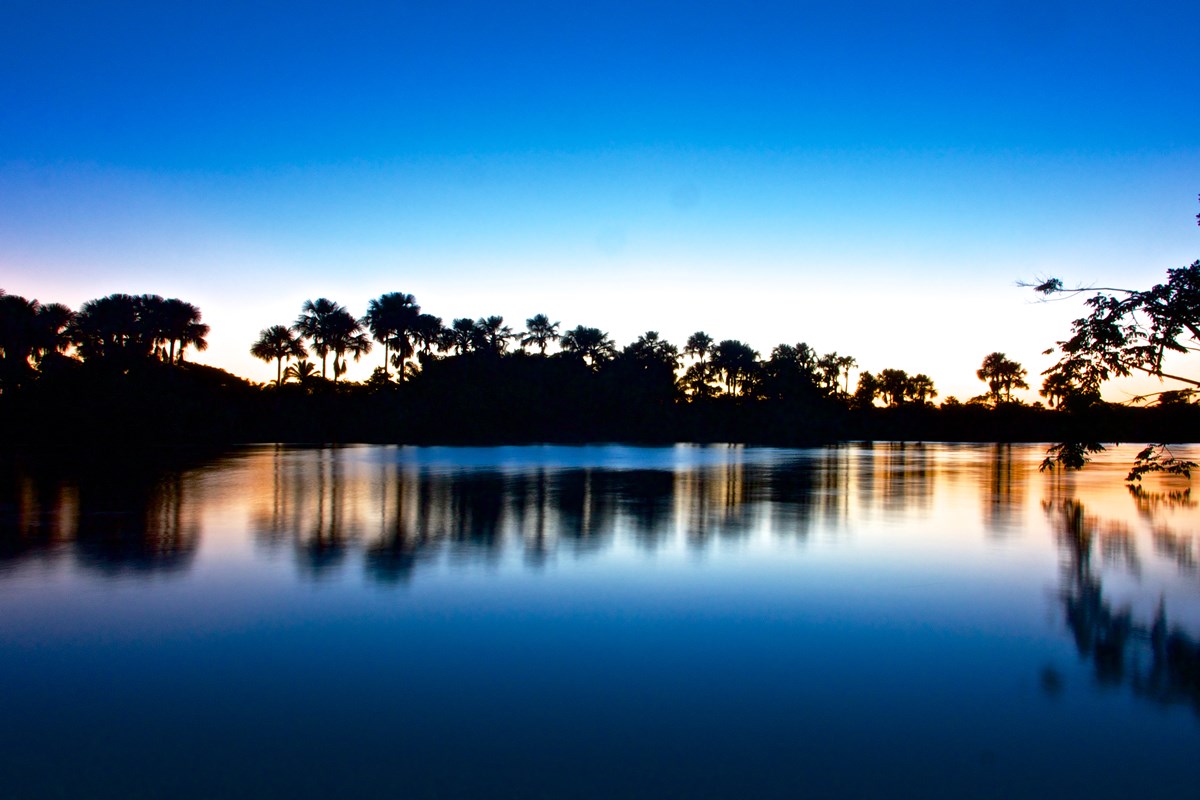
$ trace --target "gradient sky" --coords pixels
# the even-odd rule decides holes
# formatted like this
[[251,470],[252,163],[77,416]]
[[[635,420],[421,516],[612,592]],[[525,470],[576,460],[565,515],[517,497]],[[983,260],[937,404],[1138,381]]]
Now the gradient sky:
[[[974,374],[985,354],[1000,349],[1037,373],[1051,362],[1040,352],[1066,333],[1078,302],[1039,303],[1015,281],[1056,274],[1067,282],[1145,287],[1200,257],[1200,102],[1195,59],[1200,4],[1169,1],[1134,10],[1129,3],[607,3],[577,8],[565,3],[70,3],[6,0],[0,12],[0,282],[8,292],[72,305],[113,292],[154,293],[194,301],[213,328],[203,360],[260,381],[275,371],[246,352],[262,327],[294,320],[304,299],[327,296],[362,314],[369,299],[389,290],[414,293],[425,310],[444,318],[501,314],[517,328],[532,314],[604,328],[622,345],[652,327],[680,345],[693,330],[746,341],[765,354],[782,341],[853,355],[865,370],[893,367],[931,374],[941,393],[967,398],[985,389]],[[363,379],[383,356],[372,352],[349,375]]]

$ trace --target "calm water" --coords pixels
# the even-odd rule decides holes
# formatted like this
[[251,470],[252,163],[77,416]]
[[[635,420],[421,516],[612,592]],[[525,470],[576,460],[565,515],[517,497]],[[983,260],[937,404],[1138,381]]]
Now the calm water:
[[550,797],[1195,797],[1200,734],[1195,647],[1200,634],[1199,513],[1183,484],[1154,479],[1136,496],[1121,481],[1134,449],[1118,448],[1080,475],[1039,475],[1040,446],[870,445],[807,450],[700,447],[243,449],[216,460],[169,469],[127,464],[6,464],[0,474],[0,797]]

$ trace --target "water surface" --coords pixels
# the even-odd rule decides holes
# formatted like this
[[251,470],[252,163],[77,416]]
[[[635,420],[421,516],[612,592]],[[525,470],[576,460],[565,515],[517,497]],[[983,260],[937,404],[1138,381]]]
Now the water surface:
[[1121,480],[1135,450],[1115,448],[1081,474],[1040,475],[1037,446],[875,444],[800,450],[712,447],[319,448],[253,447],[191,464],[25,462],[5,464],[0,483],[0,795],[7,797],[836,797],[1193,796],[1200,721],[1194,646],[1200,634],[1197,510],[1184,482],[1154,478],[1136,495]]

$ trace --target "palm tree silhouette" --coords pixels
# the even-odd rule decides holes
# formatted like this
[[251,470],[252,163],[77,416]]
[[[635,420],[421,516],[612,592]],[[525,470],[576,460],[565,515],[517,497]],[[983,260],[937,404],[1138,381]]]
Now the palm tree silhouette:
[[878,391],[888,405],[897,406],[904,402],[909,392],[911,380],[905,371],[896,369],[884,369],[878,375]]
[[285,359],[296,358],[301,358],[306,355],[306,351],[301,341],[288,327],[281,325],[275,325],[261,331],[259,338],[252,346],[250,351],[253,356],[265,361],[277,360],[277,372],[276,387],[278,388],[283,382],[282,364]]
[[335,384],[348,369],[345,356],[349,353],[356,361],[371,349],[371,341],[358,319],[343,308],[331,313],[326,322],[325,329],[326,337],[325,342],[328,348],[335,355],[334,372]]
[[661,337],[657,331],[648,331],[624,349],[623,354],[638,363],[647,365],[658,364],[668,369],[673,374],[679,366],[679,352],[677,347]]
[[821,386],[829,393],[835,393],[840,382],[842,367],[841,359],[835,351],[818,358],[816,364]]
[[695,357],[699,362],[703,363],[711,352],[714,342],[713,338],[703,331],[694,332],[687,340],[683,352],[686,355]]
[[557,322],[551,323],[545,314],[538,314],[526,320],[526,331],[520,341],[521,348],[535,344],[539,349],[540,354],[544,356],[548,344],[559,340],[558,329],[561,323]]
[[1039,394],[1047,399],[1048,406],[1052,408],[1059,407],[1070,398],[1079,393],[1078,385],[1070,376],[1061,372],[1051,372],[1044,380]]
[[873,407],[875,398],[880,394],[881,389],[879,378],[867,371],[861,371],[859,377],[857,387],[851,399],[851,407],[865,409]]
[[580,325],[562,335],[560,342],[563,352],[577,355],[594,368],[611,359],[615,354],[615,347],[608,334],[597,328]]
[[361,322],[371,333],[375,341],[384,345],[384,374],[387,378],[391,356],[391,350],[395,350],[399,361],[398,365],[403,378],[403,362],[413,355],[413,341],[420,311],[414,295],[396,292],[384,294],[369,302],[368,309]]
[[753,376],[758,366],[759,353],[749,346],[737,340],[722,340],[713,351],[712,365],[723,377],[729,394],[735,396],[745,392],[746,385]]
[[5,294],[0,289],[0,364],[2,368],[0,375],[0,387],[19,384],[31,368],[29,362],[36,344],[37,319],[40,311],[38,300],[28,300],[22,296]]
[[316,379],[316,366],[305,359],[301,358],[293,365],[289,365],[283,372],[284,382],[294,380],[303,387],[306,387]]
[[302,307],[302,312],[293,325],[293,330],[302,337],[308,340],[313,350],[321,359],[321,376],[326,378],[326,358],[331,349],[330,337],[334,330],[332,321],[337,314],[348,314],[345,308],[326,298],[319,298],[315,300],[307,300]]
[[486,318],[480,318],[475,324],[482,341],[483,349],[498,355],[504,353],[508,347],[508,343],[514,336],[512,328],[503,324],[503,316],[491,316]]
[[431,354],[434,348],[441,348],[443,344],[445,328],[444,329],[442,318],[431,314],[421,313],[417,318],[413,331],[414,350],[418,350],[424,355]]
[[712,394],[713,388],[710,382],[710,366],[707,359],[711,352],[714,342],[713,338],[703,331],[698,331],[689,336],[683,350],[684,354],[696,358],[695,362],[687,368],[682,379],[683,386],[694,396],[706,397]]
[[845,376],[844,391],[846,395],[849,395],[849,387],[850,373],[853,368],[857,366],[857,362],[855,358],[851,356],[842,356],[838,358],[838,365],[841,371],[843,371]]
[[1011,391],[1015,388],[1029,388],[1023,377],[1028,373],[1020,364],[1007,358],[1003,352],[993,352],[985,357],[980,368],[977,372],[977,377],[988,385],[989,392],[994,404],[1000,404],[1002,395],[1005,402],[1011,402]]
[[445,340],[446,349],[454,349],[460,356],[475,349],[480,345],[482,338],[475,321],[469,318],[455,318],[445,335]]
[[[189,345],[200,351],[207,349],[206,337],[210,330],[209,326],[201,322],[201,311],[192,304],[176,298],[172,298],[161,302],[157,310],[160,332],[169,345],[168,363],[181,363],[184,359],[184,351]],[[175,350],[177,342],[179,346],[177,362]]]
[[147,337],[143,319],[143,310],[146,306],[142,299],[118,293],[85,302],[76,314],[70,330],[73,342],[84,360],[98,359],[119,362],[125,367],[134,360],[150,355],[153,345],[152,336]]
[[36,319],[36,332],[33,355],[39,364],[52,355],[65,353],[70,344],[69,330],[74,317],[74,311],[59,302],[39,306]]
[[167,338],[164,308],[165,301],[162,296],[151,294],[144,294],[133,297],[137,336],[143,341],[148,353],[159,360],[166,361],[166,350]]
[[909,378],[908,384],[906,390],[907,395],[919,403],[925,403],[927,399],[932,399],[938,395],[931,378],[923,373],[919,373]]

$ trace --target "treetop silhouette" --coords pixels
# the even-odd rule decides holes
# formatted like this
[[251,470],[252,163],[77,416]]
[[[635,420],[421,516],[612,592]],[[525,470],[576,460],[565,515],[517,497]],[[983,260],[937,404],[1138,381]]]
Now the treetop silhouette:
[[1030,388],[1023,377],[1028,373],[1020,364],[1007,358],[1003,352],[993,352],[984,358],[981,366],[976,373],[978,378],[987,384],[990,398],[994,405],[1003,402],[1011,402],[1012,389],[1025,389]]

